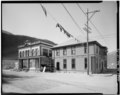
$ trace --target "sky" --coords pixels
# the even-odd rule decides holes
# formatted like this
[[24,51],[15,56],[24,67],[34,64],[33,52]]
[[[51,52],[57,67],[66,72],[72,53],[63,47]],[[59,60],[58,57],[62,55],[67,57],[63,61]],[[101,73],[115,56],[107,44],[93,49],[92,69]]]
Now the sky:
[[[56,28],[56,24],[59,23],[71,34],[82,42],[87,41],[86,35],[88,34],[83,29],[87,20],[87,18],[85,15],[77,5],[77,4],[81,7],[84,12],[87,12],[87,8],[89,11],[100,10],[100,12],[96,12],[92,18],[91,17],[91,22],[89,22],[89,26],[91,29],[91,33],[89,33],[89,40],[94,40],[98,41],[101,45],[105,46],[108,48],[108,52],[111,52],[116,50],[117,39],[116,36],[117,31],[116,28],[117,20],[116,16],[117,10],[117,5],[115,1],[105,1],[101,3],[64,3],[63,2],[64,5],[75,20],[78,25],[79,25],[80,29],[78,28],[69,15],[61,3],[44,3],[42,4],[45,8],[47,12],[47,17],[45,14],[40,4],[41,3],[13,3],[5,4],[5,2],[2,6],[2,29],[17,35],[25,35],[42,39],[47,39],[52,41],[58,44],[63,43],[73,38],[69,38],[62,32],[60,30],[57,26]],[[89,17],[93,14],[91,13],[90,12]],[[94,23],[95,27],[93,25]],[[90,23],[92,22],[93,24]]]

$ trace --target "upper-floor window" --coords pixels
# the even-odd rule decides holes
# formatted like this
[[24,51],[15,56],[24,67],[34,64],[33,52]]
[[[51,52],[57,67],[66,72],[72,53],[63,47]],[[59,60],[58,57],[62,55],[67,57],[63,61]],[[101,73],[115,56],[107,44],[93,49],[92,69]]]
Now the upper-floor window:
[[60,54],[60,50],[56,50],[56,56],[59,56]]
[[52,50],[49,50],[49,56],[52,57]]
[[67,60],[65,59],[63,59],[63,69],[66,69],[67,67]]
[[98,46],[96,46],[96,53],[99,53],[98,48]]
[[67,53],[67,49],[65,48],[63,48],[63,55],[66,55]]
[[101,55],[102,50],[100,48],[99,51],[99,55]]
[[85,70],[87,67],[87,58],[84,59],[85,65]]
[[19,53],[19,57],[23,57],[21,55],[21,50]]
[[31,51],[27,50],[28,52],[27,56],[29,56],[29,52]]
[[34,56],[34,49],[32,49],[31,52],[31,56]]
[[24,51],[20,52],[23,54],[21,54],[23,58],[24,56]]
[[76,52],[75,47],[72,47],[71,50],[71,54],[74,55],[75,55]]
[[28,51],[26,49],[25,53],[25,57],[29,56],[28,55]]
[[23,51],[23,57],[25,57],[25,51]]
[[36,57],[38,54],[38,49],[36,47],[35,52]]
[[43,49],[43,56],[48,56],[48,49]]
[[84,53],[87,53],[87,46],[85,44],[84,49]]
[[75,59],[72,59],[72,63],[71,66],[72,64],[72,69],[75,69]]

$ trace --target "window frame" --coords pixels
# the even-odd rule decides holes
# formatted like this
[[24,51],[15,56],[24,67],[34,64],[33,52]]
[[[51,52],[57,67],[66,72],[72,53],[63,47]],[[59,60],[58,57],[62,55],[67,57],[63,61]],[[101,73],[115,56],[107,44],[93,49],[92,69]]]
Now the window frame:
[[63,69],[67,69],[67,59],[63,59]]
[[75,55],[76,53],[76,47],[71,47],[71,55]]
[[52,57],[52,50],[49,50],[49,57]]
[[67,55],[67,48],[63,48],[63,55]]
[[71,63],[71,68],[74,69],[76,68],[76,62],[75,58],[72,58]]
[[60,56],[60,50],[58,50],[60,49],[56,50],[56,56]]
[[84,68],[87,69],[87,58],[84,58]]
[[[48,49],[44,48],[43,47],[43,56],[49,56],[48,55]],[[45,49],[45,52],[44,51]],[[46,51],[47,51],[47,52],[46,53]],[[45,55],[44,54],[45,53]]]
[[84,52],[86,55],[87,51],[87,45],[84,45]]

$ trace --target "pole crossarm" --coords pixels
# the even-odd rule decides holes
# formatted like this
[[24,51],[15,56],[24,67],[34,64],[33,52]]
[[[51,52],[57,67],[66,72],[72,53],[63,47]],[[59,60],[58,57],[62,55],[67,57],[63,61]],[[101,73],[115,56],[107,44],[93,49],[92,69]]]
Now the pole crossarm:
[[[96,11],[92,11],[84,14],[87,14],[92,13],[92,14],[88,19],[89,22],[90,20],[93,16],[94,16],[96,12],[100,12],[100,10],[94,10]],[[87,22],[86,21],[86,23],[87,23]]]
[[91,11],[86,13],[86,14],[89,13],[100,12],[100,10],[94,10],[96,11]]

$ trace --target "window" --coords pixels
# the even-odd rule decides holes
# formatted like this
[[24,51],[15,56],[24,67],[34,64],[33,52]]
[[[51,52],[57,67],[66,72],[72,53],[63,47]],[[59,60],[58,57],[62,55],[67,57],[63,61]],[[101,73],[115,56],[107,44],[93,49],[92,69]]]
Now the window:
[[24,51],[22,51],[22,57],[24,57]]
[[101,55],[102,50],[100,48],[99,51],[99,55]]
[[66,69],[67,67],[67,60],[65,59],[63,59],[63,69]]
[[27,49],[25,52],[25,57],[27,57]]
[[19,57],[21,57],[21,52],[19,52]]
[[38,49],[36,47],[35,52],[36,57],[38,54]]
[[96,57],[96,69],[98,69],[98,57]]
[[91,64],[94,64],[95,62],[95,57],[93,56],[91,56]]
[[75,55],[76,51],[75,52],[75,47],[72,47],[71,50],[71,54],[74,55]]
[[28,49],[28,55],[29,57],[29,52],[30,52]]
[[29,56],[32,56],[32,50],[29,51]]
[[43,56],[48,56],[48,49],[43,49]]
[[56,56],[59,56],[60,55],[60,51],[58,50],[56,50]]
[[63,48],[63,55],[66,55],[67,53],[67,52],[66,48]]
[[23,51],[23,57],[25,57],[25,51]]
[[84,59],[85,63],[85,70],[87,67],[87,58]]
[[87,46],[85,44],[84,49],[84,53],[87,53]]
[[100,53],[98,51],[98,46],[96,46],[96,53]]
[[72,69],[75,69],[75,59],[72,59]]
[[31,54],[31,56],[34,56],[34,49],[32,49]]
[[52,57],[52,50],[49,50],[49,56]]

